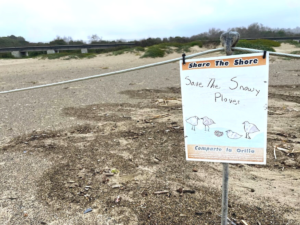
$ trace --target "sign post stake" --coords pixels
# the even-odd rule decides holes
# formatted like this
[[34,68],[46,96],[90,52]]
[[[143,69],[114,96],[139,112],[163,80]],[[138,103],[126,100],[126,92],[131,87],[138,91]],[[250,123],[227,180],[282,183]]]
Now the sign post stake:
[[228,206],[228,188],[229,170],[229,164],[227,163],[223,163],[223,174],[222,191],[222,215],[221,224],[223,225],[227,225]]

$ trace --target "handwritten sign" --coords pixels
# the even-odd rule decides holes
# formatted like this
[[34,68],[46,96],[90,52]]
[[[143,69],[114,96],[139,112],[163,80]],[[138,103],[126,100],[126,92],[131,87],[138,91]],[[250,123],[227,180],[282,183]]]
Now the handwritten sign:
[[267,117],[268,91],[269,55],[267,54],[264,60],[261,54],[254,53],[242,55],[218,57],[212,58],[187,60],[184,65],[180,61],[180,69],[185,139],[186,160],[235,163],[266,164]]

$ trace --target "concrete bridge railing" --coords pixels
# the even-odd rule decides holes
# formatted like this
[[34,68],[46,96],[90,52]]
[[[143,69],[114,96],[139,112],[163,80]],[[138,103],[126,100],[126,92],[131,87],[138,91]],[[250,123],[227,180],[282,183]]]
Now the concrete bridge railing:
[[50,54],[59,53],[60,50],[76,50],[81,49],[81,53],[88,53],[89,48],[90,49],[103,49],[119,47],[124,47],[122,46],[129,47],[133,47],[136,45],[132,43],[122,43],[120,44],[103,44],[83,45],[72,45],[52,46],[38,46],[18,47],[14,47],[0,48],[0,53],[4,53],[11,52],[12,55],[17,58],[28,56],[28,52],[35,51],[44,51],[48,53],[46,54]]

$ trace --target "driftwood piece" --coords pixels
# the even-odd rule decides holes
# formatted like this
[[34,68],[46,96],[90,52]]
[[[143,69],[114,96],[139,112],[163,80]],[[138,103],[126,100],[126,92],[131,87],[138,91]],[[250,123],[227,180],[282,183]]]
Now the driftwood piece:
[[157,191],[153,193],[158,195],[161,194],[166,194],[170,192],[168,190],[164,190],[162,191]]
[[108,176],[114,176],[114,173],[103,173],[103,175]]
[[243,224],[244,225],[249,225],[245,220],[241,220],[241,221]]
[[176,190],[176,191],[182,195],[184,193],[195,193],[195,190],[191,190],[180,188]]

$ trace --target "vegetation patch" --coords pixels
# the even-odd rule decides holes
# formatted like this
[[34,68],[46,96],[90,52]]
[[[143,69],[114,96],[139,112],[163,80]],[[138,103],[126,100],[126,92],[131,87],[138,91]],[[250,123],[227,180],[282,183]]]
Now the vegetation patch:
[[300,54],[300,51],[294,51],[292,52],[290,53],[292,54]]
[[63,58],[65,60],[76,59],[91,58],[96,57],[96,54],[90,53],[57,53],[53,54],[45,54],[40,57],[43,59],[56,59]]
[[266,39],[258,39],[254,40],[240,40],[243,42],[245,41],[249,43],[259,45],[263,45],[271,47],[278,47],[282,44],[280,42]]
[[155,45],[152,46],[147,49],[145,53],[142,57],[144,58],[147,57],[151,57],[153,58],[158,57],[162,57],[166,54],[169,54],[174,52],[175,50],[177,53],[190,52],[190,48],[194,46],[197,46],[201,48],[203,45],[204,44],[200,41],[193,41],[191,42],[186,43],[170,42],[166,42]]
[[285,43],[293,45],[296,47],[299,47],[300,49],[300,43],[296,41],[290,40],[286,40],[282,42]]
[[5,59],[13,59],[11,58],[16,59],[18,58],[16,58],[10,53],[0,53],[0,58]]
[[[257,40],[240,40],[236,46],[237,47],[250,48],[255,49],[268,51],[275,52],[275,49],[272,47],[276,47],[274,45],[274,43],[272,43],[260,41],[261,39]],[[268,41],[270,40],[265,40]]]
[[142,57],[142,58],[149,57],[154,58],[159,57],[163,57],[165,54],[165,50],[164,50],[157,46],[152,46],[148,48],[145,53]]

